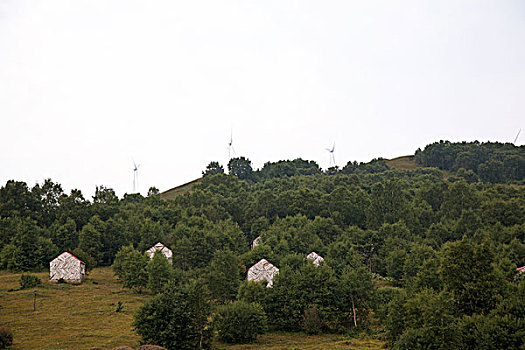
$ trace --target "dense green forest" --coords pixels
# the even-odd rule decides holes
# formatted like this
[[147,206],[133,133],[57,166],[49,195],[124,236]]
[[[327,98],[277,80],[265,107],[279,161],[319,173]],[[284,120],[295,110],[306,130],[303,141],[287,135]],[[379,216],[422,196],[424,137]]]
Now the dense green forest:
[[[209,315],[216,312],[227,314],[252,312],[272,330],[289,331],[359,333],[366,332],[386,340],[396,349],[519,349],[525,346],[525,277],[515,269],[525,264],[525,148],[501,143],[453,143],[440,141],[416,152],[415,161],[420,165],[411,170],[393,170],[383,158],[367,163],[350,162],[341,169],[336,167],[323,171],[316,162],[301,160],[268,162],[260,169],[253,169],[249,159],[242,157],[230,159],[227,175],[222,165],[213,161],[203,170],[203,179],[187,192],[167,201],[152,187],[146,197],[128,193],[119,199],[111,188],[99,186],[90,201],[78,189],[65,194],[60,184],[48,180],[31,188],[24,182],[8,181],[0,190],[0,263],[2,268],[17,271],[47,269],[50,260],[64,250],[72,251],[91,265],[112,265],[125,286],[137,290],[148,289],[158,294],[137,316],[137,329],[144,339],[169,345],[173,335],[152,333],[152,329],[167,329],[163,322],[148,325],[148,317],[163,308],[172,312],[175,300],[185,305],[184,312],[169,317],[191,323],[197,344],[190,339],[178,340],[180,348],[207,347]],[[271,288],[245,280],[245,271],[263,257],[281,269]],[[160,241],[173,250],[173,268],[158,259],[144,259],[143,251]],[[324,257],[324,262],[317,268],[304,257],[313,250]],[[252,241],[260,235],[262,243],[250,250]],[[177,330],[186,337],[193,333]],[[235,310],[227,307],[234,300]]]

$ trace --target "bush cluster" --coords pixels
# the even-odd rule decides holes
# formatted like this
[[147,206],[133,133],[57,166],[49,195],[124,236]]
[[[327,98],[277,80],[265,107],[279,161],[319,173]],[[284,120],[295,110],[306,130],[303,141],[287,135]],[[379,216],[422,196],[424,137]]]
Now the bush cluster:
[[237,301],[221,306],[218,310],[216,317],[216,326],[220,339],[228,343],[247,343],[255,341],[258,335],[266,333],[267,327],[267,320],[266,315],[262,307],[256,303],[250,303],[242,301]]
[[3,327],[0,327],[0,349],[5,349],[7,348],[13,344],[13,334],[11,330],[7,328]]
[[21,275],[19,283],[20,283],[20,289],[26,289],[35,287],[41,284],[41,280],[36,276],[32,275],[23,275],[25,274]]

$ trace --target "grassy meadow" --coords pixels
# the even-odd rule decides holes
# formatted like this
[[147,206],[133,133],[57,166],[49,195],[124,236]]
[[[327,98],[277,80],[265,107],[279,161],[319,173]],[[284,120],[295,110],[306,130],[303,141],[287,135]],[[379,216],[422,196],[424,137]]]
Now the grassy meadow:
[[[16,274],[0,271],[0,322],[14,331],[14,349],[82,349],[92,347],[112,348],[121,345],[136,346],[139,342],[139,336],[132,331],[133,313],[149,296],[141,295],[122,289],[110,268],[97,268],[92,271],[82,285],[54,284],[48,282],[49,272],[35,274],[45,283],[34,289],[8,291],[12,289],[19,289],[20,274]],[[116,312],[118,301],[122,302],[123,308],[121,312]],[[34,311],[34,290],[37,290],[36,311]]]
[[[135,348],[139,346],[139,336],[132,330],[133,314],[151,295],[146,293],[138,294],[122,288],[111,268],[95,268],[83,284],[77,285],[48,283],[48,272],[36,273],[43,283],[38,288],[19,290],[20,273],[10,273],[6,271],[0,271],[0,325],[6,326],[14,332],[14,342],[13,349],[86,349],[94,347],[109,349],[122,345],[127,345]],[[270,333],[260,337],[258,343],[243,345],[229,345],[218,342],[214,345],[214,349],[273,349],[380,349],[384,343],[376,340],[346,339],[339,335],[308,336],[301,334]],[[37,290],[36,311],[34,311],[34,290]],[[116,312],[119,300],[123,305],[122,311]]]
[[379,349],[384,349],[383,342],[378,340],[364,339],[346,339],[340,335],[321,335],[309,336],[304,334],[290,333],[283,334],[281,333],[271,333],[260,336],[257,343],[249,344],[228,345],[220,343],[217,343],[214,348],[218,350],[222,349],[227,350],[306,350],[341,350],[346,349],[350,350]]
[[389,160],[385,160],[386,164],[392,169],[401,170],[412,170],[422,166],[415,162],[415,157],[413,156],[401,156],[403,157],[399,157]]
[[202,179],[203,178],[199,178],[197,179],[189,182],[179,186],[173,188],[166,191],[162,193],[160,193],[160,198],[165,200],[174,199],[179,195],[183,195],[187,193],[192,193],[194,186],[200,183]]

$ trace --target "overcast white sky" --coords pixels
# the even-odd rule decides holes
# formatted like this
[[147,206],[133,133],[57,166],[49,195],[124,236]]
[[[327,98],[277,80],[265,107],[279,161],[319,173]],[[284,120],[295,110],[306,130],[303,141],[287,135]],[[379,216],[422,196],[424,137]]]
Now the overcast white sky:
[[[327,169],[330,156],[325,149],[335,144],[335,157],[340,168],[350,160],[367,161],[377,157],[391,158],[414,153],[417,148],[441,139],[512,142],[520,128],[525,128],[525,1],[389,1],[216,0],[202,1],[132,1],[128,0],[50,1],[0,0],[0,187],[9,179],[25,181],[31,186],[48,178],[61,183],[67,192],[77,187],[91,200],[96,184],[114,188],[119,196],[133,191],[133,158],[139,164],[139,189],[144,195],[150,186],[165,190],[197,178],[210,161],[217,160],[226,167],[231,129],[236,153],[252,160],[254,168],[260,168],[267,161],[301,158],[316,161]],[[524,144],[524,134],[516,144]]]

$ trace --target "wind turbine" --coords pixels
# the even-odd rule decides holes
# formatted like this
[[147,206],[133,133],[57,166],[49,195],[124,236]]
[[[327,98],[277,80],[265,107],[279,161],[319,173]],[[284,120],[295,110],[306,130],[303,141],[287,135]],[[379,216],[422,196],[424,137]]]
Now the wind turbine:
[[334,152],[335,148],[335,141],[331,149],[327,148],[326,149],[329,153],[330,151],[329,163],[329,167],[334,166],[336,165]]
[[232,130],[231,133],[230,142],[228,144],[228,159],[232,158],[231,157],[231,151],[233,151],[233,154],[236,155],[235,149],[233,147],[233,139]]
[[139,181],[138,173],[138,169],[140,166],[140,164],[137,165],[133,159],[133,167],[134,165],[133,172],[133,193],[136,193],[136,184],[138,187],[138,179]]
[[513,143],[515,145],[517,141],[521,131],[521,130],[520,128],[517,134]]

